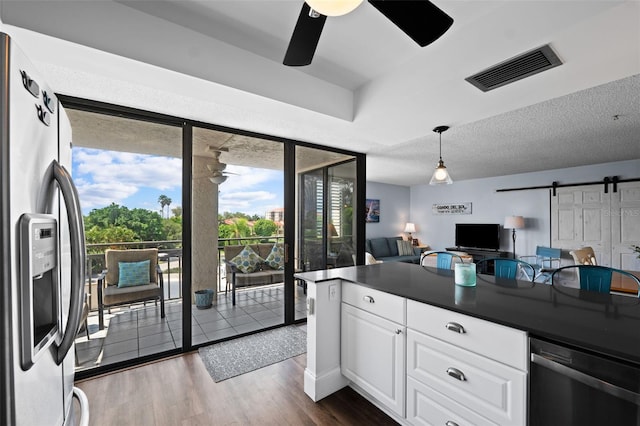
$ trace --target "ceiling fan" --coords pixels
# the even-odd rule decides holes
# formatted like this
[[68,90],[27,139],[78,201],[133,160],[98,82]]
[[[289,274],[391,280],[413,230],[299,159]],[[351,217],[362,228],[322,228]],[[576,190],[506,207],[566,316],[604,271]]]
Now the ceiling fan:
[[233,174],[236,175],[238,174],[231,172],[225,172],[227,164],[220,161],[220,156],[223,151],[228,153],[228,148],[216,148],[212,146],[207,146],[207,152],[213,153],[213,161],[211,164],[207,164],[207,167],[212,174],[209,178],[210,181],[216,184],[220,184],[226,181],[229,175]]
[[[423,48],[444,34],[454,22],[452,18],[428,0],[369,0],[367,1]],[[310,64],[314,55],[327,16],[339,16],[351,12],[364,0],[306,0],[302,7],[283,62],[286,66],[302,66]]]

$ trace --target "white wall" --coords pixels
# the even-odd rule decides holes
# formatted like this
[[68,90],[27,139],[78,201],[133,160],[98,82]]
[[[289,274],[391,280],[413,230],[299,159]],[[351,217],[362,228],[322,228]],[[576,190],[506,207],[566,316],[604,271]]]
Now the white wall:
[[366,199],[380,199],[380,223],[366,223],[366,238],[387,237],[405,235],[402,231],[409,217],[410,199],[410,187],[393,185],[375,182],[367,181],[366,194]]
[[[453,246],[455,241],[455,223],[497,223],[503,225],[505,216],[516,215],[524,216],[526,229],[517,230],[516,255],[534,254],[536,245],[550,246],[550,190],[546,189],[506,192],[496,192],[496,190],[521,187],[551,185],[553,181],[564,184],[603,180],[605,176],[617,176],[621,179],[640,178],[640,159],[620,162],[490,178],[455,182],[451,185],[440,186],[420,185],[410,187],[410,219],[418,227],[417,237],[435,249],[442,249]],[[432,203],[457,203],[460,202],[472,202],[472,215],[441,216],[432,214]],[[512,251],[511,230],[503,230],[501,237],[501,250]]]

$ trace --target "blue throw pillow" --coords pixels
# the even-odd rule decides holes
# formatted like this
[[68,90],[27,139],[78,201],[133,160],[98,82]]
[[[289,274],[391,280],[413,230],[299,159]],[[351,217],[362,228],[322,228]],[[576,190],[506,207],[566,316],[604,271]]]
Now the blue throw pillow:
[[233,263],[242,273],[251,273],[257,270],[260,264],[264,263],[264,259],[263,259],[249,246],[245,246],[243,250],[229,262]]
[[119,262],[119,273],[118,288],[142,285],[150,284],[150,260],[144,260],[146,261],[134,262]]
[[278,270],[284,270],[284,252],[282,244],[275,243],[271,251],[265,260],[265,262],[271,269]]

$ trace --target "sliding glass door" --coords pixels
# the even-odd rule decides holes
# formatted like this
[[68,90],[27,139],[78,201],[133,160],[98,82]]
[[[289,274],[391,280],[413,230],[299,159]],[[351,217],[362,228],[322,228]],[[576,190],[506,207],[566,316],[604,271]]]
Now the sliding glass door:
[[[356,174],[357,166],[355,157],[306,147],[296,147],[296,167],[298,219],[296,234],[296,270],[309,271],[355,265],[357,257],[357,222],[356,217],[357,183]],[[307,312],[296,310],[296,319],[304,318]]]
[[192,306],[191,327],[193,345],[233,337],[285,323],[284,224],[288,217],[284,208],[284,143],[194,126],[193,131],[192,230],[192,267],[191,294],[187,297]]
[[[358,221],[364,206],[364,155],[333,151],[317,146],[209,125],[160,114],[72,98],[62,100],[71,119],[74,136],[73,173],[80,190],[80,198],[84,211],[89,260],[87,283],[87,319],[76,340],[79,378],[117,369],[263,329],[303,321],[306,317],[306,289],[303,281],[293,279],[296,272],[353,265],[362,255],[357,247],[364,245],[364,221]],[[141,250],[151,247],[158,250],[157,260],[164,292],[162,300],[125,301],[107,306],[98,290],[105,265],[105,249]],[[251,250],[258,259],[246,269],[245,257]]]

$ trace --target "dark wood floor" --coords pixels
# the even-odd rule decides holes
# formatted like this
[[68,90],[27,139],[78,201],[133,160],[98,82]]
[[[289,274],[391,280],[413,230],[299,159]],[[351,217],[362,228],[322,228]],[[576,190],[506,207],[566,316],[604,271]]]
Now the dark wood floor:
[[347,387],[315,404],[303,391],[303,373],[306,362],[306,355],[301,355],[267,367],[217,383],[212,380],[205,368],[197,351],[186,355],[76,383],[87,395],[90,405],[90,425],[319,425],[397,425],[394,421],[351,389]]

